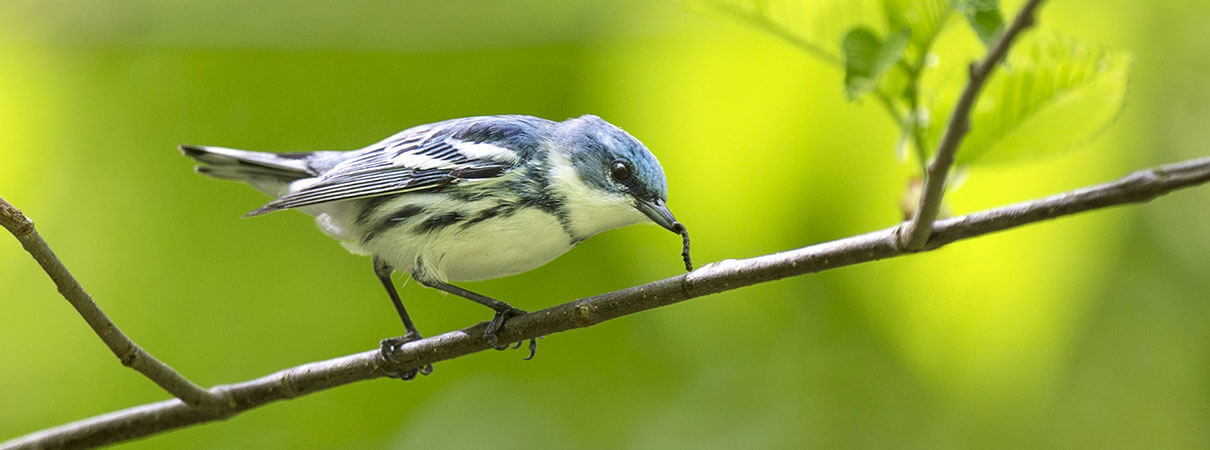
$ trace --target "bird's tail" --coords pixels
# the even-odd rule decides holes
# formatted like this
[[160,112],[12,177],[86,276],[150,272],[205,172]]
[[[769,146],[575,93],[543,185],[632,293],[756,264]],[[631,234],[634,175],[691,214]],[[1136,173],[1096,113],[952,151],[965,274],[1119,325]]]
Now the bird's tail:
[[200,162],[195,168],[197,172],[217,178],[245,182],[262,191],[274,196],[280,196],[291,182],[301,179],[317,176],[317,171],[308,164],[309,153],[272,153],[248,151],[217,147],[181,145],[180,149],[186,155]]
[[248,182],[250,178],[267,177],[274,177],[286,182],[318,175],[307,164],[308,153],[283,154],[240,150],[217,147],[183,145],[179,148],[186,155],[202,163],[195,169],[200,173],[218,178]]

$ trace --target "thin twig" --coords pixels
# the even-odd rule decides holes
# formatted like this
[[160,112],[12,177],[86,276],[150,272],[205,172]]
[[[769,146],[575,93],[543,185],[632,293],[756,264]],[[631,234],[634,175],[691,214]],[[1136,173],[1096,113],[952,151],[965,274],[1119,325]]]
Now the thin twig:
[[939,212],[947,176],[952,165],[958,148],[970,127],[970,112],[986,80],[998,64],[1003,60],[1014,40],[1023,30],[1033,25],[1035,21],[1035,11],[1042,0],[1029,0],[1022,8],[1012,23],[1003,33],[991,48],[985,59],[978,63],[971,65],[968,83],[961,94],[940,142],[936,155],[928,165],[922,194],[914,215],[901,232],[900,243],[905,249],[916,250],[924,248],[934,227],[933,223]]
[[35,259],[56,285],[60,293],[78,312],[120,361],[124,365],[138,371],[175,397],[194,407],[214,412],[229,410],[231,399],[223,393],[213,393],[198,386],[136,344],[117,327],[98,306],[54,253],[36,230],[33,221],[4,199],[0,197],[0,224],[13,234],[31,256]]
[[[715,9],[769,33],[800,49],[805,53],[823,62],[838,68],[843,71],[845,66],[842,59],[799,35],[789,28],[771,19],[761,11],[755,11],[724,1],[706,1],[705,3]],[[905,126],[907,118],[899,112],[891,96],[879,88],[875,88],[870,93],[898,125]]]
[[[400,364],[389,368],[378,349],[287,369],[247,382],[215,387],[212,391],[230,397],[234,406],[220,414],[192,408],[175,399],[130,408],[40,431],[0,444],[0,449],[94,446],[128,440],[194,424],[220,419],[252,408],[354,382],[380,377],[389,371],[395,373],[489,349],[483,337],[484,322],[468,328],[406,344],[391,356]],[[898,226],[878,231],[779,253],[740,260],[727,260],[711,263],[690,273],[571,302],[510,319],[497,335],[501,342],[514,342],[588,326],[634,313],[745,286],[913,253],[898,244]],[[1137,171],[1119,180],[1039,199],[936,222],[933,237],[921,250],[930,250],[960,240],[1098,208],[1149,201],[1166,193],[1210,181],[1210,157]]]
[[806,53],[826,63],[843,68],[844,65],[840,58],[830,53],[821,47],[805,39],[790,29],[772,20],[767,16],[759,11],[755,11],[724,1],[705,1],[709,5],[717,10],[770,33],[797,47]]

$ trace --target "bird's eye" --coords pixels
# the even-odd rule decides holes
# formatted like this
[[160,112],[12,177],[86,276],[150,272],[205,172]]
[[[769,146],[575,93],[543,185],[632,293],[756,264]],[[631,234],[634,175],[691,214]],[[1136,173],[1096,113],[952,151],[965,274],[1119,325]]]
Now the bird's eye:
[[615,161],[611,166],[611,176],[616,181],[623,181],[631,177],[632,173],[630,166],[622,161]]

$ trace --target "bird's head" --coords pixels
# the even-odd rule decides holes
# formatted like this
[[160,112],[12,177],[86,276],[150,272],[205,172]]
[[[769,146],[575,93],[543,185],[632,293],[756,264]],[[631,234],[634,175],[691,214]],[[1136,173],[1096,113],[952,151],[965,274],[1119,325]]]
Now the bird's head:
[[683,228],[667,208],[667,184],[663,170],[656,158],[642,143],[621,129],[591,114],[558,123],[555,139],[583,186],[577,190],[586,192],[568,193],[569,200],[575,202],[574,197],[595,197],[599,214],[600,229],[593,232],[642,221],[644,217],[669,230],[679,234]]

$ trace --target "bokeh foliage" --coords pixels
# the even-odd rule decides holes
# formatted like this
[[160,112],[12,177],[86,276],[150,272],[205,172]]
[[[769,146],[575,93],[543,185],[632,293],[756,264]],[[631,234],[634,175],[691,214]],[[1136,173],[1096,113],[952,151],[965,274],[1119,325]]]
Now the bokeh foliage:
[[[470,114],[525,113],[557,119],[593,112],[627,129],[653,148],[668,173],[673,211],[690,227],[698,263],[763,254],[888,226],[900,220],[904,185],[920,168],[895,158],[904,130],[870,94],[847,100],[842,37],[858,25],[883,41],[894,32],[880,1],[769,1],[759,15],[686,11],[673,2],[419,2],[403,5],[361,0],[341,3],[215,0],[198,2],[9,0],[0,8],[0,194],[25,210],[66,263],[120,326],[143,346],[204,385],[239,381],[308,361],[365,350],[401,330],[365,259],[348,254],[295,212],[243,220],[238,217],[266,200],[248,187],[197,177],[173,147],[184,142],[279,150],[356,148],[411,125]],[[743,289],[544,339],[535,360],[521,363],[519,352],[486,353],[439,364],[434,374],[415,382],[371,381],[258,409],[232,419],[127,444],[127,448],[464,447],[953,447],[1203,447],[1210,444],[1210,346],[1207,258],[1210,192],[1196,189],[1144,206],[1098,212],[964,242],[939,251]],[[951,210],[964,213],[1104,181],[1137,167],[1203,155],[1210,116],[1204,5],[1177,1],[1051,1],[1041,10],[1040,23],[987,88],[1053,99],[1028,77],[1059,77],[1099,93],[1030,109],[978,105],[970,140],[958,155],[981,155],[948,199]],[[0,239],[0,340],[0,439],[166,396],[140,376],[118,365],[14,241]],[[677,238],[652,226],[603,233],[540,270],[470,286],[529,310],[678,273]],[[954,15],[928,45],[914,33],[901,54],[912,64],[937,54],[936,66],[922,72],[921,87],[961,86],[963,68],[985,45],[966,19]],[[402,292],[422,331],[431,335],[488,318],[481,307],[409,284]],[[1034,119],[1028,140],[997,131],[1023,112],[1067,117],[1075,110],[1088,135],[1118,117],[1097,139],[1046,140],[1075,126]],[[923,137],[933,140],[951,94],[921,89]],[[877,84],[896,100],[908,81],[892,67]],[[769,16],[800,40],[767,33]],[[935,22],[926,16],[903,17],[918,29]],[[1007,21],[1021,2],[1005,2],[999,6]],[[1054,57],[1031,72],[1030,61]]]
[[[992,47],[1007,25],[996,0],[885,0],[878,2],[855,0],[835,0],[813,3],[796,0],[695,0],[687,4],[728,15],[802,48],[807,55],[835,65],[845,72],[845,91],[850,100],[872,94],[901,129],[903,149],[910,148],[921,169],[937,148],[965,82],[971,62],[983,57],[983,46]],[[1130,59],[1122,54],[1051,32],[1024,37],[999,70],[1006,74],[992,79],[979,97],[972,114],[973,132],[961,145],[956,166],[1028,160],[1078,148],[1106,129],[1122,108]],[[848,27],[835,51],[834,35],[816,33],[816,24],[825,19]],[[965,17],[971,33],[943,33]],[[798,21],[803,15],[816,18],[810,22]]]

